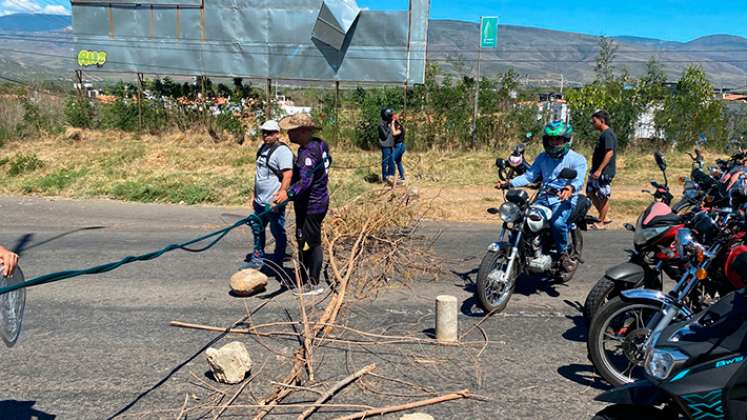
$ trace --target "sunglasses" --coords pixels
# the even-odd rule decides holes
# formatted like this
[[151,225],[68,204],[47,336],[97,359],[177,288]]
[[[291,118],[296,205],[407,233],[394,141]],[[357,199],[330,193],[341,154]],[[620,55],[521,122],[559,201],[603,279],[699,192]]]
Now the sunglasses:
[[278,133],[274,131],[262,131],[262,136],[267,136],[272,135]]

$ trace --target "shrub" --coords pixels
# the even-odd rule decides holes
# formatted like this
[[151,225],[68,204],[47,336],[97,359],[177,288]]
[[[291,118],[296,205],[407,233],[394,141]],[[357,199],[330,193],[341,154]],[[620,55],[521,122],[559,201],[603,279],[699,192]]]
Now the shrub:
[[64,112],[65,121],[69,126],[80,128],[93,128],[95,123],[95,109],[93,104],[89,100],[73,96],[68,96],[65,101]]
[[34,154],[27,155],[23,154],[19,154],[14,157],[10,162],[10,166],[8,172],[8,176],[17,176],[25,173],[34,171],[43,167],[45,163]]

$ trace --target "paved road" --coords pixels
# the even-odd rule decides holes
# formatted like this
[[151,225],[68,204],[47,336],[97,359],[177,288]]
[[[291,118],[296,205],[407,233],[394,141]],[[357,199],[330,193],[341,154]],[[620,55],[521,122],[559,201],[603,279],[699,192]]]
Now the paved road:
[[[257,341],[246,336],[221,337],[215,333],[168,327],[169,320],[180,320],[227,327],[264,300],[260,297],[237,299],[227,294],[227,281],[245,252],[248,231],[242,228],[205,254],[171,253],[154,262],[132,264],[114,272],[29,289],[23,335],[15,348],[3,349],[0,364],[0,418],[110,418],[175,418],[187,394],[189,408],[205,403],[211,392],[197,385],[202,380],[231,396],[238,387],[218,385],[207,377],[203,351],[209,345],[237,338],[247,345],[261,374],[236,401],[251,405],[253,396],[260,398],[287,369],[284,359],[298,343],[279,339]],[[479,343],[459,348],[409,344],[368,346],[341,344],[328,347],[319,358],[318,379],[323,386],[371,362],[377,362],[377,373],[421,385],[428,391],[441,392],[467,388],[491,400],[487,402],[457,401],[421,409],[439,418],[502,419],[587,419],[602,406],[591,401],[604,385],[597,381],[585,356],[584,327],[577,308],[605,268],[623,259],[631,237],[623,232],[593,232],[586,236],[586,262],[571,285],[550,287],[540,283],[520,284],[506,312],[482,324],[490,342],[478,357],[484,339],[477,329],[466,339]],[[53,271],[83,267],[157,249],[168,243],[185,240],[236,220],[243,210],[117,203],[108,201],[76,201],[23,198],[0,198],[0,244],[23,247],[22,263],[27,278]],[[434,281],[419,281],[382,293],[375,301],[367,300],[349,307],[348,326],[393,335],[426,337],[434,323],[433,300],[441,293],[456,295],[461,301],[460,327],[463,331],[483,316],[475,306],[471,286],[482,253],[495,234],[493,225],[429,225],[427,235],[438,238],[434,250],[447,259],[444,272]],[[368,378],[364,390],[352,386],[333,401],[378,406],[425,398],[426,391],[381,378]],[[290,293],[284,293],[254,316],[254,323],[286,320],[285,307],[294,317],[295,303]],[[253,411],[228,410],[228,417],[244,418]],[[301,402],[315,399],[315,394],[297,397]],[[334,413],[326,412],[316,417],[331,418]]]

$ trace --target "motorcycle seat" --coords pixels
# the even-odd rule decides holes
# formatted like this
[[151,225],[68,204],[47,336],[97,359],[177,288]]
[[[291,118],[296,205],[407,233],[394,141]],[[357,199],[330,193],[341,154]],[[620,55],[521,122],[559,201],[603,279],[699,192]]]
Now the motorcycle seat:
[[592,205],[591,200],[586,196],[582,194],[578,195],[577,203],[573,211],[569,220],[573,223],[580,223],[585,222],[586,216]]

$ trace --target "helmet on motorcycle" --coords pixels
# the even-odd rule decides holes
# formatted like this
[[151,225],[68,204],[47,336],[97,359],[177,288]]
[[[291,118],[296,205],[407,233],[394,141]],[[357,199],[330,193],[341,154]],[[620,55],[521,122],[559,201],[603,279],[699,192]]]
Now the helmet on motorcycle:
[[381,117],[384,121],[389,122],[391,122],[394,116],[394,111],[390,108],[382,108],[381,111]]
[[545,152],[553,159],[559,159],[565,156],[572,146],[573,132],[572,124],[561,121],[552,121],[544,127],[543,144]]

